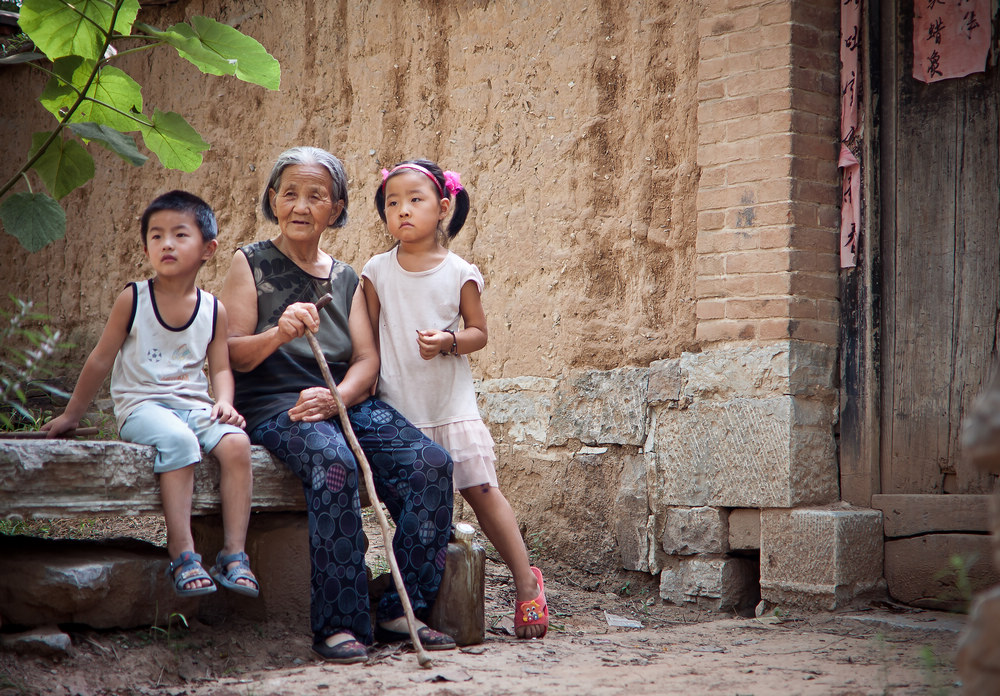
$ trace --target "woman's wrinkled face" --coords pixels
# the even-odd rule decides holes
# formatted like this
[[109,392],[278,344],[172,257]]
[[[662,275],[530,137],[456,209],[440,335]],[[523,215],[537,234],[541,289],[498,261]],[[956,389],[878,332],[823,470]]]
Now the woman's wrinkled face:
[[282,173],[277,188],[269,191],[271,206],[278,220],[278,224],[282,234],[291,240],[318,239],[323,231],[337,220],[343,209],[343,200],[334,200],[331,193],[333,181],[327,169],[318,164],[289,165]]

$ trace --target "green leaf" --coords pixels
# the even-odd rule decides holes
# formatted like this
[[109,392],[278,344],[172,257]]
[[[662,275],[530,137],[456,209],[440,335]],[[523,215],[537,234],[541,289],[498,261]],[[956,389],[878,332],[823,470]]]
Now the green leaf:
[[75,76],[79,73],[82,80],[80,86],[84,85],[95,64],[93,61],[85,61],[77,55],[54,60],[51,71],[54,75],[47,83],[39,99],[42,106],[61,121],[63,109],[69,109],[76,100],[76,94],[70,85],[75,84]]
[[9,196],[0,203],[0,219],[7,233],[17,238],[25,249],[32,253],[38,251],[50,243],[64,237],[66,226],[66,216],[64,211],[55,200],[43,193],[16,193]]
[[118,112],[141,114],[143,106],[140,85],[126,73],[114,67],[103,67],[86,95],[90,98],[101,101],[108,106],[88,101],[81,105],[71,120],[75,122],[94,122],[108,126],[122,132],[137,131],[141,125],[134,119]]
[[127,162],[135,166],[142,166],[149,158],[138,151],[134,138],[110,127],[94,123],[86,123],[75,123],[68,126],[78,136],[88,141],[96,141],[109,150],[113,152]]
[[229,26],[207,17],[196,16],[191,19],[191,24],[177,23],[164,32],[147,25],[137,25],[139,29],[174,46],[178,53],[205,73],[216,75],[234,75],[241,80],[257,84],[272,90],[278,90],[280,83],[280,66],[277,60],[267,52],[259,42]]
[[236,60],[226,58],[205,46],[190,26],[184,23],[178,23],[167,30],[162,31],[148,25],[142,24],[136,25],[141,31],[167,43],[175,48],[180,56],[186,59],[205,73],[215,75],[234,75],[236,71]]
[[[140,85],[126,73],[114,67],[106,66],[101,68],[85,95],[88,99],[81,104],[70,118],[70,122],[94,122],[123,132],[138,131],[141,123],[125,114],[141,114],[143,103]],[[55,62],[52,69],[56,76],[50,79],[40,97],[41,105],[61,121],[64,113],[77,101],[77,90],[82,90],[96,65],[95,61],[83,60],[76,57],[67,57]]]
[[51,60],[75,54],[95,61],[101,58],[100,52],[111,29],[111,23],[114,5],[121,5],[115,22],[114,31],[125,35],[129,34],[139,10],[139,0],[116,0],[112,3],[105,0],[78,0],[72,4],[61,0],[24,0],[20,8],[19,26]]
[[174,112],[165,112],[155,109],[152,126],[143,126],[141,130],[146,146],[155,153],[165,167],[191,172],[197,169],[202,163],[201,152],[211,148],[182,116]]
[[[38,174],[45,185],[55,198],[60,199],[94,177],[95,170],[93,159],[83,146],[75,140],[56,139],[52,141],[32,167]],[[43,132],[32,134],[32,146],[29,157],[36,153],[51,134]]]

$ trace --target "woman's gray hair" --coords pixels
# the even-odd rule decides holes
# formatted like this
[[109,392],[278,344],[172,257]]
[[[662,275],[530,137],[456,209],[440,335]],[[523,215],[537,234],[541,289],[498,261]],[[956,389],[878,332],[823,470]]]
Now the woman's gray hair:
[[335,228],[346,225],[348,218],[348,195],[347,178],[341,161],[335,156],[319,147],[299,146],[287,150],[280,154],[273,167],[264,190],[261,201],[261,209],[265,217],[272,223],[278,223],[277,217],[271,205],[269,192],[272,188],[277,191],[283,171],[289,166],[315,164],[324,167],[331,176],[331,195],[333,201],[343,201],[343,208],[341,214],[331,226]]

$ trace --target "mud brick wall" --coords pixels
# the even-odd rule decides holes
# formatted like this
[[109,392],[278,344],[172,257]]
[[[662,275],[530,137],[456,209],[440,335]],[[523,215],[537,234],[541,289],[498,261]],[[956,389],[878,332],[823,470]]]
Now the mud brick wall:
[[[622,566],[657,574],[670,567],[667,597],[687,601],[692,564],[663,546],[671,509],[712,507],[720,524],[734,508],[746,515],[834,503],[838,500],[836,448],[839,180],[837,161],[839,3],[835,0],[730,0],[641,2],[400,4],[389,0],[343,5],[290,2],[258,7],[239,2],[220,7],[194,0],[144,10],[146,22],[164,24],[196,14],[212,14],[260,40],[283,64],[282,92],[274,93],[202,75],[173,58],[127,57],[149,103],[186,113],[214,146],[195,174],[128,168],[110,155],[97,155],[100,184],[66,197],[71,226],[66,240],[31,256],[0,234],[0,291],[38,300],[77,345],[72,357],[82,363],[123,283],[146,273],[134,221],[145,200],[178,185],[201,193],[217,207],[222,231],[220,252],[201,274],[206,289],[218,291],[236,246],[275,234],[254,209],[271,161],[285,146],[306,143],[327,147],[343,157],[349,175],[352,223],[323,240],[330,253],[358,267],[389,244],[370,205],[379,169],[407,156],[426,155],[462,172],[474,200],[470,220],[452,248],[484,270],[491,343],[474,358],[481,408],[497,442],[500,478],[532,547],[595,576]],[[12,152],[26,151],[34,123],[47,118],[28,100],[4,104],[0,133]],[[0,71],[4,93],[36,96],[42,82],[17,67]],[[744,575],[714,546],[698,564],[726,582]],[[697,545],[671,533],[669,549],[697,550]]]

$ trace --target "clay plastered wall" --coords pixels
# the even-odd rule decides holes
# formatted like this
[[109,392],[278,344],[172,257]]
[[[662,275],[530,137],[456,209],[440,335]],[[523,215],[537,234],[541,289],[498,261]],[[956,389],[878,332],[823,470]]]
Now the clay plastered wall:
[[[484,300],[490,324],[490,344],[474,361],[479,377],[557,376],[570,368],[606,369],[676,356],[694,346],[693,263],[695,233],[697,13],[695,4],[679,1],[634,3],[624,8],[613,2],[412,2],[320,3],[186,2],[144,10],[140,19],[160,27],[199,13],[215,17],[260,40],[283,65],[280,92],[202,74],[165,50],[130,57],[124,66],[143,86],[146,105],[183,113],[212,145],[202,168],[191,175],[165,170],[153,161],[138,170],[99,150],[96,181],[62,201],[70,216],[67,239],[29,255],[10,236],[0,234],[0,293],[37,300],[78,346],[72,358],[74,372],[96,340],[114,298],[125,282],[149,275],[138,241],[138,215],[152,196],[178,186],[197,192],[215,205],[221,225],[220,253],[202,272],[202,286],[217,292],[236,246],[276,234],[257,214],[257,201],[271,162],[285,147],[308,143],[328,148],[344,160],[350,177],[350,225],[325,239],[328,251],[356,267],[389,245],[371,204],[380,169],[408,156],[426,155],[462,173],[473,200],[472,216],[452,248],[480,266],[488,282]],[[41,77],[23,67],[0,69],[0,92],[25,97],[0,103],[1,173],[9,176],[27,150],[31,131],[50,127],[51,118],[32,101],[44,86]]]

